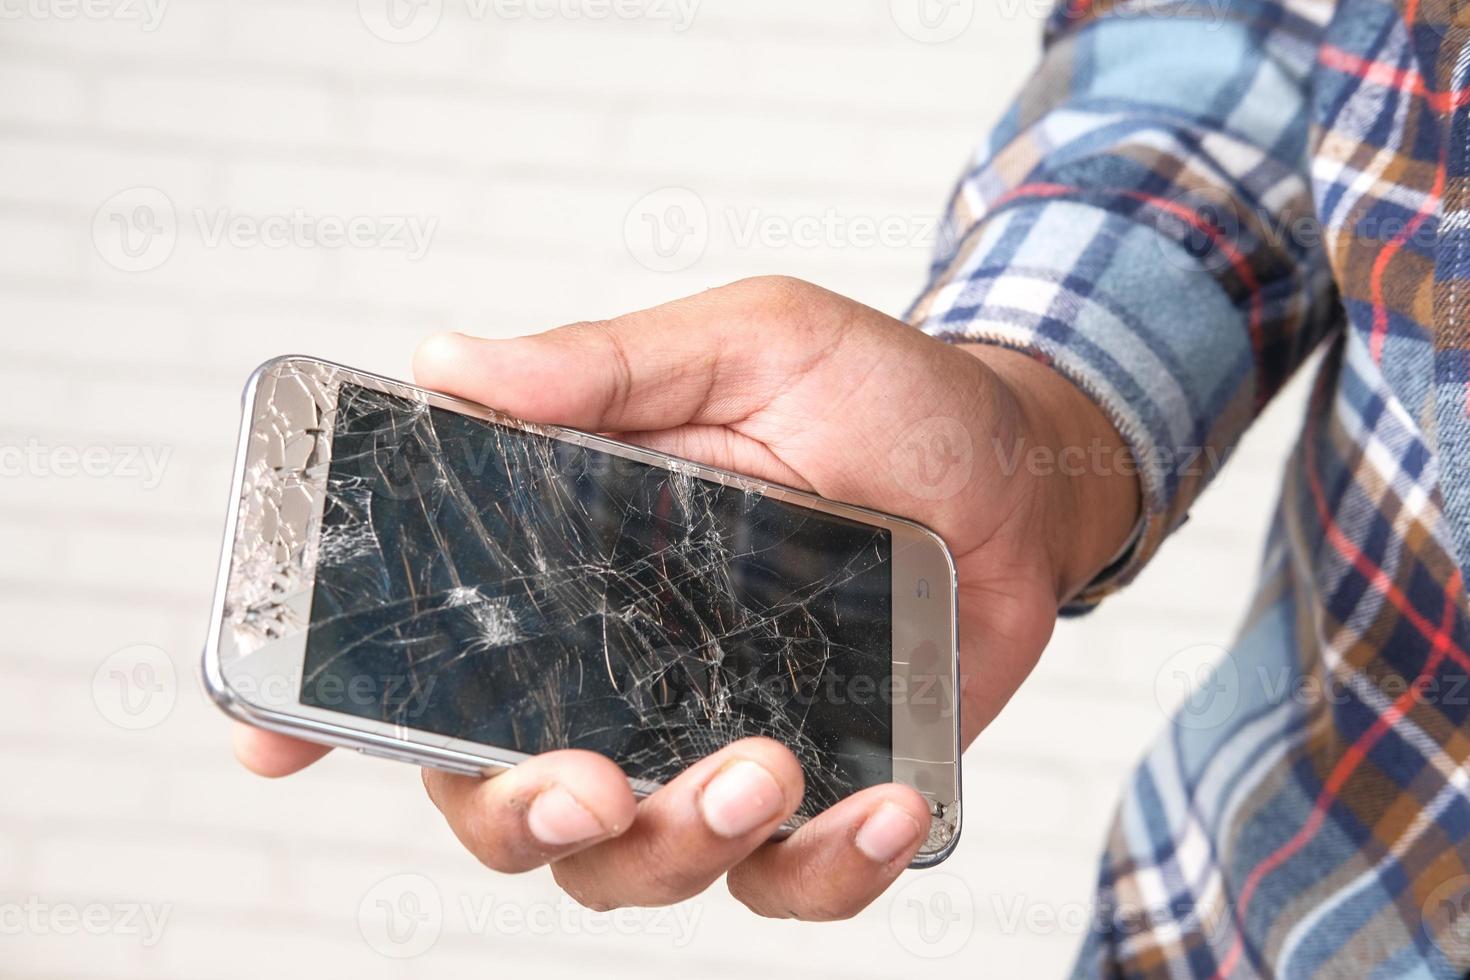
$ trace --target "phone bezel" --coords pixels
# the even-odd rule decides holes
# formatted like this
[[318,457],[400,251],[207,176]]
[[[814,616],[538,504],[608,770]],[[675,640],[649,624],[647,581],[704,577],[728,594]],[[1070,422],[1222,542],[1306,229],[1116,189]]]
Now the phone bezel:
[[[238,654],[226,615],[232,581],[247,573],[238,560],[261,540],[241,523],[248,467],[260,465],[260,440],[254,439],[260,384],[298,374],[315,382],[329,403],[319,409],[330,416],[341,383],[346,382],[662,468],[678,470],[714,482],[750,489],[786,502],[888,529],[892,535],[894,691],[915,692],[914,699],[893,697],[893,780],[916,788],[929,802],[935,819],[930,838],[912,864],[917,868],[937,864],[953,850],[960,832],[960,769],[956,576],[953,559],[941,537],[915,522],[571,428],[527,423],[478,404],[316,358],[291,355],[268,360],[250,375],[242,396],[242,416],[222,555],[203,661],[204,687],[225,712],[251,725],[365,753],[469,775],[491,776],[528,758],[516,750],[457,739],[300,703],[299,696],[314,575],[315,550],[308,546],[296,560],[297,588],[279,597],[283,609],[291,605],[300,628]],[[330,451],[299,472],[311,504],[299,537],[310,543],[319,532]],[[904,652],[921,650],[935,662],[921,674]],[[634,791],[644,796],[660,787],[658,783],[630,778]],[[317,446],[330,447],[331,426],[322,424]],[[924,683],[933,696],[919,696],[914,684]]]

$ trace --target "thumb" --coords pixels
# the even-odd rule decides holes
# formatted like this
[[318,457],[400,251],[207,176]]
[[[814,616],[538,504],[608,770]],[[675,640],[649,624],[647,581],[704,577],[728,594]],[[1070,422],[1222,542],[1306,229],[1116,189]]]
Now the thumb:
[[689,424],[722,425],[742,419],[761,407],[770,395],[758,379],[773,373],[753,370],[761,344],[728,320],[701,315],[713,312],[696,298],[607,321],[574,324],[537,335],[505,340],[478,339],[459,334],[441,334],[428,338],[414,355],[414,377],[424,386],[484,404],[527,420],[594,431],[655,431]]

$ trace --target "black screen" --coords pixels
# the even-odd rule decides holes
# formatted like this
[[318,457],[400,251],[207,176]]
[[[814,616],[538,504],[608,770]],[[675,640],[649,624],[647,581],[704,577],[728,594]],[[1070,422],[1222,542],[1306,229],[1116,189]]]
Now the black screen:
[[665,783],[692,762],[743,736],[767,734],[796,751],[808,780],[802,812],[810,815],[861,787],[891,780],[891,539],[888,531],[699,478],[343,383],[339,393],[301,695],[302,703],[530,754],[570,746],[607,754],[631,776]]

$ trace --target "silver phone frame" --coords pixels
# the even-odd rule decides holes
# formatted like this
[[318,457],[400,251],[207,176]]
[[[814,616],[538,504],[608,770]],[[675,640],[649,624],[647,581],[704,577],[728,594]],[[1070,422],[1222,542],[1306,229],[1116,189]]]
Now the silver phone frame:
[[[951,552],[939,535],[915,522],[571,428],[528,423],[482,405],[314,357],[288,354],[263,363],[251,373],[242,395],[242,414],[220,564],[202,662],[203,686],[224,712],[245,723],[318,743],[466,775],[492,777],[529,757],[507,748],[470,742],[298,703],[266,706],[238,693],[221,658],[221,640],[229,626],[225,613],[237,552],[247,464],[255,422],[255,401],[262,379],[301,364],[331,374],[335,386],[345,381],[486,421],[558,439],[620,457],[759,492],[786,502],[884,528],[893,533],[894,690],[900,678],[908,682],[910,661],[899,659],[900,643],[917,653],[918,644],[934,644],[938,660],[935,678],[941,702],[935,718],[918,718],[912,704],[892,698],[894,781],[912,786],[928,800],[933,818],[930,836],[910,866],[929,867],[946,859],[957,844],[961,827],[961,789],[957,597],[957,576]],[[278,639],[270,656],[285,662],[298,639],[296,678],[304,661],[306,629]],[[921,545],[929,552],[922,561],[905,561],[904,569],[924,572],[921,578],[898,575],[901,539],[906,553]],[[324,493],[319,493],[305,535],[319,534]],[[629,778],[634,792],[645,797],[661,784]],[[918,581],[913,603],[899,581]],[[307,595],[314,587],[314,567],[304,574]],[[325,485],[328,458],[320,463],[321,485]],[[240,663],[263,653],[258,650],[240,655]],[[800,824],[783,825],[780,836],[786,836]]]

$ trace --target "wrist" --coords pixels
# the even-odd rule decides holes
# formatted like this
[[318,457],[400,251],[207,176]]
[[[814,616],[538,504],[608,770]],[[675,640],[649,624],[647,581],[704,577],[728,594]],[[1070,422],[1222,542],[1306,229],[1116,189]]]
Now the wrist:
[[1141,513],[1142,493],[1136,464],[1127,444],[1099,406],[1067,377],[1025,353],[994,345],[976,344],[962,346],[983,362],[1010,393],[1020,413],[1016,444],[1010,451],[1018,491],[1030,495],[1034,506],[1026,508],[1031,518],[1027,533],[1043,545],[1060,604],[1075,596],[1120,556],[1131,540]]

